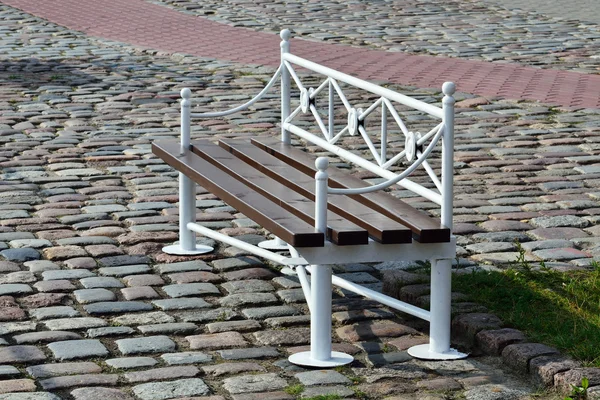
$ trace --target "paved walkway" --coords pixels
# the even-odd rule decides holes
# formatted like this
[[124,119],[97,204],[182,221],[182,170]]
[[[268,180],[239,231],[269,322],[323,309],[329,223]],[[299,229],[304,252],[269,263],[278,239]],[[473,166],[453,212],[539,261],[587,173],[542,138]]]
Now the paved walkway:
[[[149,152],[152,140],[177,137],[179,91],[183,85],[203,94],[197,110],[231,107],[255,94],[269,76],[268,71],[225,60],[137,51],[128,46],[96,39],[0,5],[0,291],[0,400],[169,400],[286,400],[330,394],[366,400],[486,400],[563,399],[558,393],[539,393],[530,382],[521,381],[527,367],[537,379],[555,380],[565,386],[592,374],[567,360],[538,356],[556,351],[540,344],[522,343],[518,332],[497,329],[502,323],[457,293],[453,307],[462,317],[455,321],[455,333],[475,332],[485,320],[486,335],[480,337],[489,356],[474,355],[459,362],[423,362],[408,357],[405,348],[427,340],[423,323],[337,291],[335,298],[335,348],[355,355],[357,361],[349,367],[327,372],[301,369],[288,363],[286,357],[309,343],[307,308],[296,277],[285,275],[236,249],[223,245],[214,253],[196,258],[167,256],[160,248],[177,239],[177,173]],[[559,270],[580,269],[599,257],[599,110],[564,111],[532,102],[484,99],[460,94],[456,134],[455,222],[461,266],[472,268],[489,263],[499,266],[518,259],[514,240],[520,240],[529,257]],[[335,269],[349,279],[421,304],[428,302],[427,287],[419,283],[425,277],[400,270],[407,264],[355,264]],[[257,111],[198,123],[192,133],[195,138],[240,137],[278,133],[277,95],[256,106]],[[204,225],[252,243],[265,239],[265,232],[251,220],[199,188],[196,205],[198,219]],[[418,208],[435,212],[430,203],[401,188],[393,193]],[[421,115],[409,113],[404,118],[411,130],[424,132],[431,123]],[[404,88],[403,92],[429,102],[439,102],[439,91]],[[359,91],[347,94],[352,101],[365,104],[371,99]],[[359,150],[355,138],[345,138],[344,144]],[[428,176],[420,170],[413,179],[423,182]],[[392,133],[389,141],[402,144],[404,139]],[[543,369],[548,359],[561,365]],[[590,381],[598,395],[600,381]]]
[[[512,99],[528,99],[571,107],[600,108],[600,75],[594,75],[555,70],[544,70],[511,64],[501,64],[425,56],[416,56],[321,43],[316,43],[297,40],[293,42],[293,52],[334,68],[338,68],[366,79],[379,79],[419,87],[440,87],[445,80],[457,81],[459,91],[486,96],[500,96]],[[177,52],[247,63],[275,66],[278,62],[278,40],[277,36],[227,26],[179,12],[140,0],[50,0],[42,2],[33,2],[26,0],[3,0],[4,3],[86,34],[170,52]]]
[[485,2],[500,5],[512,9],[520,9],[548,15],[563,19],[571,19],[600,25],[600,11],[597,0],[569,0],[568,2],[543,0],[482,0]]

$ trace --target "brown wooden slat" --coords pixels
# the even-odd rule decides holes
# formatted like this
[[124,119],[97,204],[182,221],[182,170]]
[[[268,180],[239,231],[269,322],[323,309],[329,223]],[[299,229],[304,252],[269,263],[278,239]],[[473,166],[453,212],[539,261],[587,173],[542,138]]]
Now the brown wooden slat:
[[[309,199],[267,176],[216,144],[204,140],[192,142],[192,151],[213,165],[283,208],[314,227],[314,212],[315,208],[314,199]],[[329,240],[338,245],[349,245],[368,244],[368,234],[366,230],[334,213],[328,213],[328,227],[327,236]],[[252,146],[249,141],[245,141],[248,146]]]
[[[282,161],[244,140],[220,140],[219,145],[258,170],[263,174],[272,178],[309,199],[315,201],[315,179],[291,167],[286,163]],[[328,209],[367,230],[373,239],[385,244],[396,243],[410,243],[412,239],[412,233],[410,229],[394,220],[385,216],[369,207],[346,196],[330,195],[328,199]],[[240,168],[232,168],[238,170]]]
[[174,168],[183,173],[233,207],[288,243],[296,247],[323,247],[325,238],[324,233],[316,232],[314,227],[301,220],[238,181],[224,172],[214,167],[209,163],[190,151],[184,156],[179,156],[180,146],[179,141],[154,141],[152,145],[152,152]]
[[[378,191],[372,193],[349,196],[356,200],[389,217],[407,226],[412,230],[414,239],[422,243],[450,242],[450,230],[442,225],[440,219],[432,217],[385,192]],[[276,138],[260,138],[250,139],[253,144],[288,164],[308,175],[313,176],[317,172],[314,163],[315,157],[308,154],[290,145],[286,145]],[[331,187],[350,188],[365,187],[365,182],[335,167],[329,167],[328,172]]]

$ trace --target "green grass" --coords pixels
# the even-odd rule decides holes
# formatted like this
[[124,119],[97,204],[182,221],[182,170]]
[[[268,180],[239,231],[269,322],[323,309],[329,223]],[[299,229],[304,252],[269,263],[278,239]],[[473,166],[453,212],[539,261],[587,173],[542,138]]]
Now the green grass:
[[468,295],[470,300],[485,306],[504,321],[506,325],[523,331],[530,340],[553,346],[590,366],[600,367],[600,289],[600,267],[596,264],[592,265],[592,270],[561,272],[549,269],[542,264],[541,268],[532,268],[524,259],[524,251],[521,250],[521,256],[513,266],[503,272],[489,272],[481,271],[467,274],[453,276],[453,289]]

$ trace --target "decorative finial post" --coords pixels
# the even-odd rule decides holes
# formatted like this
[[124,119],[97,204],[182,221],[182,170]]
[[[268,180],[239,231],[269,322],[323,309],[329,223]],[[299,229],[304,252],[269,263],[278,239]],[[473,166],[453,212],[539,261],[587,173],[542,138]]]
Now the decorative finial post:
[[180,92],[182,99],[180,103],[181,107],[181,135],[180,139],[181,143],[180,155],[184,155],[189,149],[191,141],[191,137],[190,130],[191,132],[190,121],[191,99],[191,90],[188,88],[184,88]]
[[442,100],[443,118],[443,128],[444,130],[442,144],[442,195],[441,220],[443,225],[452,230],[453,223],[452,219],[453,213],[453,167],[454,159],[453,155],[454,151],[454,107],[455,101],[453,94],[455,93],[456,87],[453,82],[445,82],[442,87],[442,92],[445,94]]
[[[179,185],[179,243],[164,247],[162,252],[175,255],[196,255],[211,252],[215,249],[209,246],[197,245],[195,232],[187,228],[187,223],[195,223],[196,219],[196,184],[191,179],[181,172],[178,177]],[[189,153],[191,142],[191,89],[185,88],[180,91],[182,99],[180,103],[181,107],[181,126],[180,149],[180,157],[184,157]]]
[[280,44],[281,52],[281,125],[282,123],[281,131],[282,137],[281,139],[284,144],[291,144],[290,133],[282,126],[290,114],[290,93],[291,89],[290,76],[289,72],[284,64],[284,55],[290,52],[290,45],[289,40],[291,36],[291,32],[288,29],[284,29],[279,33],[282,40]]

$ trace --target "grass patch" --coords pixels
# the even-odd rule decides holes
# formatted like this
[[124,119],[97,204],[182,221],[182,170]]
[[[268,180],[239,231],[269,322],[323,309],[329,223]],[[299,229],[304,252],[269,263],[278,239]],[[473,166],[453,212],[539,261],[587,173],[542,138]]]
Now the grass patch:
[[287,394],[292,395],[300,395],[304,390],[304,386],[300,384],[295,384],[297,385],[292,385],[285,388],[284,390]]
[[590,366],[600,367],[600,289],[600,265],[592,264],[593,270],[561,272],[549,269],[543,265],[539,268],[534,268],[524,260],[524,250],[519,248],[521,256],[509,269],[499,272],[490,272],[482,271],[453,276],[453,289],[468,295],[470,300],[483,305],[499,317],[509,326],[523,331],[532,341],[539,342],[555,347]]
[[334,394],[330,394],[326,395],[320,395],[312,397],[308,397],[303,400],[341,400],[342,398],[341,396]]

